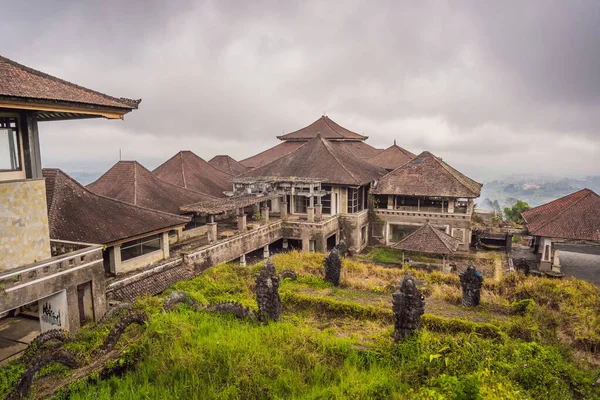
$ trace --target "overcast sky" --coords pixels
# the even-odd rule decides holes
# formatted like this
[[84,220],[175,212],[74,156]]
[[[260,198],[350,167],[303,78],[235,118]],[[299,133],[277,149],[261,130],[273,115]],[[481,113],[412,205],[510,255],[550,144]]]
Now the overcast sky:
[[239,160],[279,143],[274,136],[304,127],[325,113],[344,127],[368,136],[368,144],[383,148],[396,142],[415,153],[427,149],[479,181],[512,173],[529,172],[576,176],[600,173],[600,1],[326,1],[137,1],[107,0],[101,1],[5,1],[0,34],[3,38],[1,54],[23,64],[112,96],[143,99],[139,109],[125,116],[125,121],[97,120],[40,123],[43,165],[73,171],[103,172],[117,161],[120,148],[124,159],[136,159],[152,170],[179,150],[190,149],[207,160],[218,154],[228,154]]

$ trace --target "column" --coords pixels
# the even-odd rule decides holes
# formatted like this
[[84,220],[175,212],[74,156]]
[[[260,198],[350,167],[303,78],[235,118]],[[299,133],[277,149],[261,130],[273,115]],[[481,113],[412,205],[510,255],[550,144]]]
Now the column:
[[269,245],[266,245],[263,250],[263,258],[266,259],[270,257]]
[[239,210],[237,218],[237,227],[239,232],[242,233],[246,232],[246,225],[247,221],[246,220],[246,216],[243,211],[243,208]]
[[265,202],[265,206],[261,208],[261,216],[265,223],[268,223],[269,221],[269,209]]
[[109,249],[109,265],[110,271],[111,273],[116,275],[119,271],[121,263],[121,245],[117,245],[112,247]]
[[246,266],[246,255],[244,254],[243,253],[240,257],[240,265],[242,266]]
[[[314,197],[311,195],[309,199],[309,207],[307,207],[307,218],[308,222],[314,222],[315,218],[315,212],[314,201]],[[312,186],[311,188],[311,193],[312,191]]]
[[169,232],[167,231],[168,232],[163,232],[162,237],[162,241],[161,246],[162,244],[163,257],[164,259],[168,259],[170,255],[169,250],[170,250],[169,245]]
[[317,204],[315,207],[315,217],[317,221],[321,221],[322,219],[322,207],[321,196],[318,196],[317,199]]
[[394,209],[394,196],[392,195],[388,195],[387,209]]
[[287,200],[287,197],[285,195],[282,198],[281,202],[280,200],[280,215],[281,219],[285,219],[287,216],[288,204],[286,200]]
[[307,253],[310,252],[310,242],[309,238],[304,238],[301,240],[302,246],[302,251]]
[[214,215],[210,215],[209,217],[209,221],[207,224],[207,234],[209,243],[211,243],[217,241],[217,225],[214,221]]
[[452,198],[451,197],[448,201],[448,213],[454,213],[454,211],[456,199]]
[[284,238],[282,242],[282,247],[284,250],[288,249],[288,239]]

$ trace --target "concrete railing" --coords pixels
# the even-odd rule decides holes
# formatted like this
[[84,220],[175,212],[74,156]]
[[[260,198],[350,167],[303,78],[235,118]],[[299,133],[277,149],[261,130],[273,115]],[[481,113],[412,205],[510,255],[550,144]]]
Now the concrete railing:
[[[92,265],[102,261],[102,247],[98,245],[90,245],[75,251],[53,257],[49,259],[2,272],[0,274],[0,288],[5,292],[10,292],[46,277],[55,276]],[[64,242],[67,247],[76,245],[78,243],[72,242]],[[55,244],[60,246],[60,242]],[[79,245],[86,246],[84,243]]]
[[327,231],[337,227],[338,223],[339,215],[340,214],[328,217],[320,221],[311,222],[304,220],[282,220],[284,226],[292,227],[305,228],[326,230]]
[[465,213],[429,212],[428,211],[406,210],[379,209],[376,209],[376,214],[379,216],[396,216],[419,217],[423,217],[441,219],[468,220],[472,219],[471,218],[471,214]]

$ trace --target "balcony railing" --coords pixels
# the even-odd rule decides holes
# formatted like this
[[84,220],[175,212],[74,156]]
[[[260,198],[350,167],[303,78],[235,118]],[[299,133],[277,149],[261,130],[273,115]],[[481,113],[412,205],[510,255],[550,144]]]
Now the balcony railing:
[[390,215],[391,216],[423,217],[443,219],[455,219],[468,220],[471,218],[471,214],[467,213],[465,209],[455,209],[455,213],[443,212],[442,213],[441,208],[425,207],[421,207],[417,209],[417,207],[405,207],[395,209],[376,209],[377,215],[382,216]]

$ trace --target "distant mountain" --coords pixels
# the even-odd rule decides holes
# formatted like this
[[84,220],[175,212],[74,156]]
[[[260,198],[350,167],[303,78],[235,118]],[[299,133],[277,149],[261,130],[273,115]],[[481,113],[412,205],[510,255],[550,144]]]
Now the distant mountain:
[[73,178],[84,186],[94,181],[99,178],[102,174],[101,172],[93,171],[64,171]]

